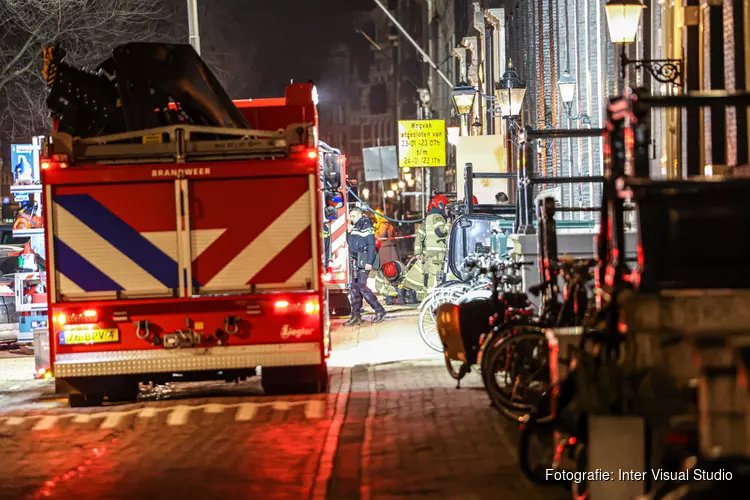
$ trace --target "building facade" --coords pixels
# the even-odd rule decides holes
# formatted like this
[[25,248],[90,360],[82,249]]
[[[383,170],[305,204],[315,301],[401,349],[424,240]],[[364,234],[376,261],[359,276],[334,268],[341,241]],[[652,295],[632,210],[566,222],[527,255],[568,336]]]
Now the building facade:
[[[618,45],[612,44],[603,0],[393,0],[388,3],[391,11],[453,85],[466,81],[480,92],[462,134],[507,134],[506,124],[493,111],[492,94],[510,61],[528,88],[519,121],[525,126],[556,129],[605,126],[607,100],[621,94],[625,87],[644,88],[656,95],[674,95],[689,91],[720,90],[734,91],[750,89],[750,0],[646,0],[635,44]],[[368,15],[374,39],[382,50],[372,48],[374,58],[366,75],[356,84],[360,97],[351,108],[349,153],[354,160],[362,147],[377,145],[377,140],[394,142],[396,121],[419,116],[453,120],[452,86],[435,69],[421,61],[415,49],[393,28],[385,15],[377,9]],[[696,110],[651,110],[651,172],[653,177],[674,178],[703,174],[707,167],[747,164],[749,160],[750,116],[747,109],[727,108]],[[548,140],[537,145],[533,163],[536,176],[602,176],[604,162],[601,138]],[[559,193],[563,207],[598,207],[601,187],[592,182],[564,186]],[[454,192],[457,184],[454,149],[449,145],[449,167],[430,169],[430,187]],[[622,50],[630,60],[677,60],[681,75],[677,82],[664,82],[658,64],[629,65],[622,77],[620,63]],[[563,106],[558,83],[565,74],[575,81],[573,102]],[[415,90],[421,86],[430,90],[429,111],[419,114]],[[399,104],[385,109],[371,106],[372,95],[391,96]],[[596,218],[595,212],[563,213],[564,218]],[[397,65],[385,54],[394,54]],[[408,67],[410,81],[403,76]]]

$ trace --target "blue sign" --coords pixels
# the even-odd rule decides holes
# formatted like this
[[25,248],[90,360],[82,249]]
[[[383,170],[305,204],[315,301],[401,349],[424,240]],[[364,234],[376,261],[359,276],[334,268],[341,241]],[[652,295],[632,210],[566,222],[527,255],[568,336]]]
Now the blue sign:
[[13,144],[11,147],[11,166],[14,185],[31,185],[40,183],[38,156],[39,147],[33,144]]

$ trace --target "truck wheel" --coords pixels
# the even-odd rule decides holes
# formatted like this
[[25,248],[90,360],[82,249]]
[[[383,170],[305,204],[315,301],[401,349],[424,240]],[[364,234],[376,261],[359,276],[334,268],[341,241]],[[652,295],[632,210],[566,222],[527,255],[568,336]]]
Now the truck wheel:
[[107,397],[110,402],[133,402],[137,400],[140,389],[137,380],[132,382],[126,382],[115,385],[107,393]]
[[103,399],[103,394],[93,393],[86,394],[78,393],[69,393],[68,396],[68,403],[71,408],[84,407],[88,407],[101,406]]
[[328,379],[327,364],[317,366],[270,367],[262,368],[262,385],[266,395],[301,394],[310,394],[323,393],[327,392],[328,386]]

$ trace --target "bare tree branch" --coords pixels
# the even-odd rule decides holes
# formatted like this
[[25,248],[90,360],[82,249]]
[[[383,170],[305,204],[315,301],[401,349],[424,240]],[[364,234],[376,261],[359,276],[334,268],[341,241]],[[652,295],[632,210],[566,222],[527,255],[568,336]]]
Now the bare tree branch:
[[41,47],[59,42],[66,48],[68,59],[76,65],[92,67],[107,58],[114,46],[134,41],[176,41],[177,26],[185,22],[183,18],[174,17],[176,3],[172,0],[1,0],[0,4],[0,140],[28,140],[31,136],[45,132],[48,127],[45,102],[46,86],[41,74]]

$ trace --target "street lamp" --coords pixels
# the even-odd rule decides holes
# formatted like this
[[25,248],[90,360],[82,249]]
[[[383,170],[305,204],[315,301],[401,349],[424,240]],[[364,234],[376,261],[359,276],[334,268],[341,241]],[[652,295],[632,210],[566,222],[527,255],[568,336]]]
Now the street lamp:
[[477,91],[476,88],[465,82],[461,82],[455,87],[454,87],[451,93],[455,108],[458,114],[462,116],[466,116],[470,114],[473,108]]
[[482,135],[482,129],[483,125],[477,118],[472,125],[472,135],[476,136],[481,135]]
[[622,46],[620,58],[621,68],[621,78],[625,79],[627,66],[632,64],[635,69],[646,69],[658,81],[662,83],[672,83],[680,86],[682,59],[644,59],[632,60],[626,55],[625,44],[634,43],[637,35],[638,28],[643,11],[647,7],[638,0],[609,0],[605,7],[611,42]]
[[513,69],[512,62],[509,60],[506,70],[496,88],[496,94],[500,104],[501,116],[504,118],[508,118],[512,119],[520,116],[521,109],[526,90],[526,83],[521,80],[517,72]]
[[605,6],[607,21],[609,28],[611,41],[615,44],[623,44],[635,42],[639,23],[644,9],[647,7],[638,0],[609,0]]
[[572,114],[572,104],[575,99],[576,89],[576,79],[566,69],[562,74],[557,83],[559,94],[568,118],[571,122],[580,119],[584,125],[590,124],[590,117],[584,113],[580,113],[574,116]]

